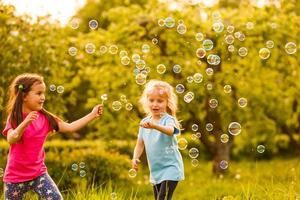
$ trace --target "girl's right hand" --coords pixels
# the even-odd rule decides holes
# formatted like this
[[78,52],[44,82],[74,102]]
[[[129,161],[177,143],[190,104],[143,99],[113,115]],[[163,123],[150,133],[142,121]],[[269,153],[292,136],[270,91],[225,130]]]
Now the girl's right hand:
[[26,117],[24,120],[24,123],[27,125],[31,124],[30,123],[38,118],[38,112],[36,111],[31,111]]
[[138,163],[141,161],[138,159],[132,159],[132,169],[135,169],[137,172],[138,168]]

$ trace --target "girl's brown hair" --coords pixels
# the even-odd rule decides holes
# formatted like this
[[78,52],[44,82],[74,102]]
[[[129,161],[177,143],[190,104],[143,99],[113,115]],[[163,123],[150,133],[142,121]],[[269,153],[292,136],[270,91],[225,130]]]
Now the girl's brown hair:
[[[15,128],[23,121],[22,108],[23,100],[25,96],[26,96],[31,89],[32,85],[36,83],[44,83],[43,78],[43,77],[37,74],[26,73],[20,75],[15,78],[11,84],[10,83],[8,94],[9,92],[9,98],[8,102],[6,106],[6,111],[9,118],[9,122],[10,122],[12,127]],[[58,131],[58,125],[57,121],[59,120],[56,116],[52,114],[43,108],[41,111],[46,117],[47,118],[49,123],[53,130]]]

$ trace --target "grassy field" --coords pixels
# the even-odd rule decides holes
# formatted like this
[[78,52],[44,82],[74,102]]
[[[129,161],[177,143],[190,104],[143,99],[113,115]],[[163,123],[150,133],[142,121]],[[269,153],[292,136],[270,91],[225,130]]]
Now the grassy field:
[[[179,183],[173,199],[178,200],[247,200],[263,200],[267,199],[274,200],[300,200],[300,161],[296,159],[278,160],[250,162],[251,161],[233,162],[229,164],[230,172],[224,176],[218,177],[212,175],[211,170],[211,163],[200,161],[198,167],[193,167],[186,159],[185,164],[185,171],[186,179]],[[146,168],[138,173],[137,177],[134,178],[135,183],[126,185],[128,186],[121,185],[112,181],[105,187],[92,187],[89,189],[71,189],[68,191],[62,191],[65,199],[88,200],[111,200],[115,199],[134,200],[153,200],[152,187],[148,182],[148,173]],[[30,192],[25,199],[38,199]]]

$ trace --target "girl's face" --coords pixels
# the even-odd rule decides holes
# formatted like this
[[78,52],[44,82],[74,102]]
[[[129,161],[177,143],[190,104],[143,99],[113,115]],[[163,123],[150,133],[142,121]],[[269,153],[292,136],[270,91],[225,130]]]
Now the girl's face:
[[161,114],[166,112],[167,108],[167,97],[164,91],[165,90],[155,89],[149,93],[147,97],[148,101],[148,106],[151,113],[153,117],[160,117]]
[[23,101],[23,112],[28,113],[32,111],[38,111],[42,109],[43,108],[43,104],[45,100],[45,90],[46,88],[44,83],[35,82],[31,87],[31,90],[26,94],[25,95]]

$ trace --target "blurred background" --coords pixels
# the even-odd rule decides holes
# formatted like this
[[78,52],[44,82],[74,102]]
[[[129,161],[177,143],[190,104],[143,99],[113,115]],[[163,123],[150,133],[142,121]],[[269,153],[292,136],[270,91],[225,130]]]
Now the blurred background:
[[[169,82],[175,89],[179,102],[177,117],[181,122],[183,130],[178,137],[178,146],[184,158],[186,179],[180,183],[173,199],[300,199],[299,177],[300,131],[300,63],[299,54],[300,0],[238,0],[111,0],[29,1],[5,0],[0,2],[0,89],[1,131],[6,120],[5,105],[8,99],[7,90],[13,78],[24,72],[43,74],[47,88],[45,108],[66,121],[73,121],[91,111],[95,104],[104,102],[104,115],[76,133],[66,134],[57,133],[49,138],[46,144],[46,166],[66,199],[152,199],[152,187],[149,183],[146,155],[143,155],[142,168],[138,173],[130,173],[130,161],[137,137],[139,122],[145,115],[138,101],[147,81],[157,79]],[[4,137],[0,138],[0,176],[3,176],[9,146]],[[28,199],[37,198],[29,193]]]

